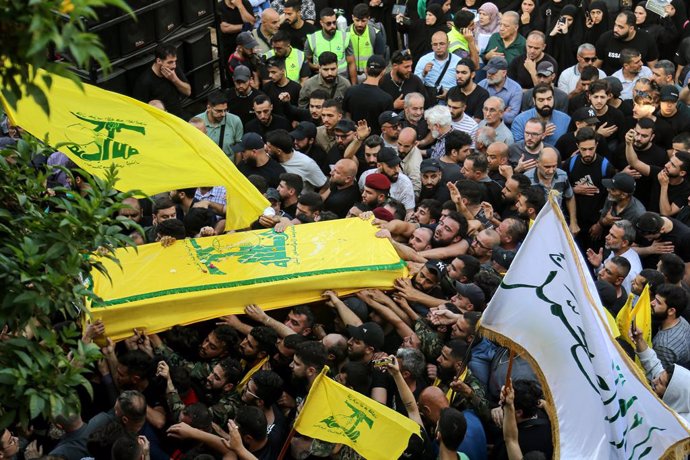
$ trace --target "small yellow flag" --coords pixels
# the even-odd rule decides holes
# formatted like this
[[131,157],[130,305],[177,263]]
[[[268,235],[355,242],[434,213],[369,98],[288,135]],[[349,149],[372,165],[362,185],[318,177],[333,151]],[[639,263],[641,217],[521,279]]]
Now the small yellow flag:
[[348,445],[368,460],[384,460],[397,459],[407,447],[411,435],[419,435],[420,428],[417,423],[388,407],[340,384],[327,377],[327,365],[313,383],[302,410],[295,422],[295,430],[304,435],[328,442]]
[[[45,93],[50,105],[50,116],[46,114],[33,98],[23,95],[18,98],[16,110],[11,108],[5,99],[0,96],[9,119],[37,138],[62,151],[81,168],[93,175],[103,176],[112,163],[119,167],[117,188],[124,191],[138,189],[150,195],[182,188],[224,186],[228,192],[226,229],[247,228],[270,204],[247,179],[240,173],[215,142],[200,131],[180,118],[131,98],[86,84],[81,89],[73,81],[38,69],[35,82]],[[47,77],[53,80],[50,88],[44,84]]]
[[619,312],[616,319],[622,338],[631,345],[634,346],[634,344],[630,338],[628,332],[630,329],[632,321],[634,320],[637,328],[642,332],[645,341],[650,348],[652,345],[652,330],[651,326],[652,318],[652,313],[649,290],[649,284],[647,284],[638,299],[633,309],[632,302],[633,295],[630,293],[628,299],[623,307]]

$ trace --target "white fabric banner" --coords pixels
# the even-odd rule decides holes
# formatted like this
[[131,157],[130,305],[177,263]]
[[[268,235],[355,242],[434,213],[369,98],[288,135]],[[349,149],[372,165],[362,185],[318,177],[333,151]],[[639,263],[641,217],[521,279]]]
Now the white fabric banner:
[[555,458],[568,459],[638,459],[683,458],[681,453],[688,445],[690,427],[673,411],[663,404],[636,369],[635,365],[616,344],[606,323],[605,314],[592,279],[568,229],[561,212],[551,197],[540,213],[505,278],[483,315],[481,322],[482,333],[513,349],[534,364],[550,406]]

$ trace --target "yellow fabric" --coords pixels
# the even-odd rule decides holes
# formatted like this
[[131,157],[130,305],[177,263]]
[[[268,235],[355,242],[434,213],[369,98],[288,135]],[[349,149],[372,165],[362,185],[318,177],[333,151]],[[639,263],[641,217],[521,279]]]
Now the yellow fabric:
[[303,407],[294,425],[296,431],[306,436],[328,442],[348,445],[367,460],[384,460],[397,459],[407,447],[410,435],[419,434],[420,428],[417,423],[388,407],[381,404],[334,381],[327,377],[327,365],[314,381]]
[[242,391],[253,375],[257,372],[268,362],[269,358],[268,355],[262,359],[254,366],[250,369],[236,386],[236,390],[238,393]]
[[258,304],[264,311],[319,300],[324,290],[332,289],[343,295],[365,288],[391,289],[396,278],[407,275],[407,268],[388,240],[375,237],[376,227],[358,218],[289,226],[284,233],[277,233],[270,229],[179,241],[166,248],[157,243],[140,246],[137,251],[125,248],[116,252],[123,269],[103,258],[112,281],[96,271],[92,272],[93,290],[104,301],[88,306],[95,320],[102,317],[108,336],[116,340],[131,336],[133,328],[144,329],[152,333],[165,330],[177,324],[188,324],[230,314],[241,314],[247,304]]
[[[449,389],[446,393],[446,398],[451,404],[453,401],[456,393],[449,385]],[[454,381],[460,381],[464,382],[467,375],[468,369],[466,366],[465,368],[459,377],[455,378]],[[437,377],[434,382],[433,386],[437,387],[441,385],[441,380]]]
[[634,347],[634,344],[630,338],[628,332],[630,329],[632,321],[634,320],[637,328],[642,332],[644,340],[651,349],[652,345],[652,334],[651,329],[652,313],[649,289],[649,284],[644,288],[633,309],[632,304],[633,295],[630,294],[626,303],[619,312],[616,318],[619,330],[621,331],[621,337],[632,346]]
[[[138,189],[150,195],[175,189],[205,186],[226,186],[228,197],[226,229],[247,228],[270,204],[236,168],[219,147],[209,138],[194,127],[180,118],[128,97],[85,84],[82,90],[71,80],[39,70],[36,82],[45,92],[50,105],[50,116],[46,115],[35,100],[25,95],[19,99],[16,110],[11,109],[6,100],[2,98],[5,109],[12,123],[20,126],[34,136],[54,147],[67,143],[59,149],[84,170],[97,176],[104,176],[111,164],[119,166],[117,188],[124,191]],[[53,78],[50,89],[42,82],[45,77]]]

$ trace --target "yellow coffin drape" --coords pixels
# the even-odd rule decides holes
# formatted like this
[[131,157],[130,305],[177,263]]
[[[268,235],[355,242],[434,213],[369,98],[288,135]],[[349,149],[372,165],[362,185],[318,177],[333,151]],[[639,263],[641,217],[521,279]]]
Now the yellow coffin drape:
[[332,289],[340,293],[348,293],[365,288],[391,288],[396,277],[407,275],[406,264],[401,260],[388,240],[375,237],[376,227],[361,219],[353,218],[288,227],[284,233],[276,233],[272,229],[237,233],[214,237],[182,240],[167,248],[155,243],[138,247],[138,253],[131,249],[119,250],[117,254],[123,269],[108,260],[103,261],[113,282],[98,272],[92,273],[93,290],[103,301],[89,306],[94,319],[102,318],[109,337],[117,340],[130,336],[134,327],[156,333],[178,324],[188,324],[225,315],[242,313],[247,304],[256,304],[267,310],[320,300],[323,290]]
[[[81,89],[69,79],[48,73],[39,69],[36,83],[44,90],[50,105],[50,116],[46,115],[35,100],[25,95],[19,99],[16,110],[11,109],[5,100],[0,96],[11,122],[54,147],[58,147],[84,170],[98,176],[103,176],[112,163],[120,167],[117,188],[124,191],[138,189],[150,195],[176,189],[209,186],[225,186],[228,194],[226,229],[246,228],[260,215],[269,203],[236,168],[219,147],[210,138],[182,119],[131,98],[86,84]],[[49,89],[42,80],[47,76],[53,79]]]

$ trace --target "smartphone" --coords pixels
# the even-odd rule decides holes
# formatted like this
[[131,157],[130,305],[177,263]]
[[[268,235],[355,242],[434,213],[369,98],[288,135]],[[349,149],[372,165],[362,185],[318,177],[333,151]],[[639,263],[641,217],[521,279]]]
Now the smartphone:
[[564,17],[563,16],[559,17],[559,18],[557,22],[561,25],[565,25],[566,23],[566,21]]

